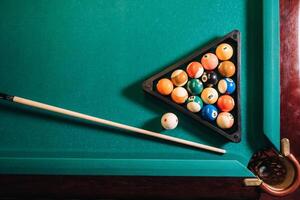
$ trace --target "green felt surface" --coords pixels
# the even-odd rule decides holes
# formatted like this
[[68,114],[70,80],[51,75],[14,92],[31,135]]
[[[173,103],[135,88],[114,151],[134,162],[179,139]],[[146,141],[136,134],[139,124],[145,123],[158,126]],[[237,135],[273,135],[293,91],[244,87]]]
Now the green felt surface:
[[[260,0],[203,0],[199,1],[143,0],[86,1],[76,0],[64,1],[56,0],[40,1],[34,0],[22,1],[2,0],[0,6],[0,91],[111,120],[226,149],[228,154],[220,155],[172,144],[142,136],[88,123],[6,102],[0,102],[0,173],[7,173],[130,175],[173,175],[204,176],[253,176],[245,167],[254,151],[272,144],[279,148],[279,111],[267,106],[265,95],[272,100],[273,107],[278,108],[279,103],[278,40],[278,1],[264,1],[264,7]],[[145,94],[141,87],[143,80],[211,41],[228,33],[234,29],[240,30],[242,42],[241,101],[242,127],[242,140],[239,144],[229,142],[217,134],[191,120],[165,104]],[[161,131],[160,117],[163,113],[172,111],[177,114],[180,121],[177,129],[170,131]],[[266,62],[269,55],[275,56],[272,62]]]

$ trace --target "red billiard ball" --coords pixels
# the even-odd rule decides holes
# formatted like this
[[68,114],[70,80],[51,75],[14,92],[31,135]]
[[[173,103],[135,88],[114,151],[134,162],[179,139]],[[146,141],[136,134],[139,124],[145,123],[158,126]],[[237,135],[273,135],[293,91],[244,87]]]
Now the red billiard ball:
[[235,104],[234,99],[229,95],[224,95],[220,96],[217,102],[217,105],[220,110],[224,112],[228,112],[232,110],[234,108]]

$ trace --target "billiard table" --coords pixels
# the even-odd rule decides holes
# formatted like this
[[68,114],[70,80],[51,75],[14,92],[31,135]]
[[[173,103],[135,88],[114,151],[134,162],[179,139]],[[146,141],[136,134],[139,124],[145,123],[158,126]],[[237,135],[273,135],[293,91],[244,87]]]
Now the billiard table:
[[[227,153],[222,155],[186,147],[130,133],[104,126],[100,126],[82,121],[6,102],[0,102],[0,151],[1,195],[6,196],[13,196],[13,189],[6,189],[6,184],[12,187],[13,177],[21,177],[20,181],[23,185],[30,181],[38,188],[46,182],[52,187],[66,177],[73,183],[86,180],[88,185],[101,181],[97,195],[104,198],[157,197],[154,189],[161,190],[174,182],[174,187],[161,193],[160,197],[169,197],[172,192],[183,198],[196,197],[209,188],[224,193],[205,195],[205,197],[214,197],[220,195],[231,194],[233,199],[258,198],[258,187],[275,196],[283,196],[293,192],[299,185],[299,164],[296,159],[290,152],[289,141],[280,135],[280,93],[280,43],[279,4],[277,0],[251,1],[241,0],[185,1],[148,1],[127,0],[105,1],[36,1],[0,1],[0,84],[1,92],[12,94],[145,129],[225,149]],[[241,141],[237,143],[230,142],[206,127],[164,103],[150,96],[143,91],[142,84],[144,80],[236,28],[241,34],[240,100],[241,114]],[[180,120],[179,125],[174,131],[163,131],[160,124],[160,116],[166,112],[175,112]],[[79,187],[77,193],[79,197],[87,193],[89,189]],[[64,190],[67,197],[71,192],[62,185],[51,191]],[[40,195],[46,190],[40,189],[35,195]],[[182,187],[189,182],[189,188]],[[27,191],[25,187],[18,191]]]

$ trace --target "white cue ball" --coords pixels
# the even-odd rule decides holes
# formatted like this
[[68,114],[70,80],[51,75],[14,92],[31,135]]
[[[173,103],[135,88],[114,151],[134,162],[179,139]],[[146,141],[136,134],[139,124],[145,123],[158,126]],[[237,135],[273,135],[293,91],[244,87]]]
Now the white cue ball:
[[178,123],[178,119],[176,115],[172,113],[166,113],[162,116],[161,120],[161,124],[163,128],[168,130],[173,129],[175,129],[177,127]]

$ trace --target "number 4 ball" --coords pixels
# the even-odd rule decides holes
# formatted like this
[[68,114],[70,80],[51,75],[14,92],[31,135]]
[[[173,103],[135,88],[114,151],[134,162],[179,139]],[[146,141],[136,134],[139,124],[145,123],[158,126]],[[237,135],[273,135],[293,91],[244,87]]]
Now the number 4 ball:
[[205,105],[202,110],[202,114],[201,112],[203,118],[208,121],[213,121],[217,118],[218,114],[217,108],[215,106],[211,105]]
[[168,130],[173,129],[175,129],[177,127],[178,123],[178,119],[176,115],[172,113],[166,113],[162,116],[161,120],[161,124],[163,128]]

